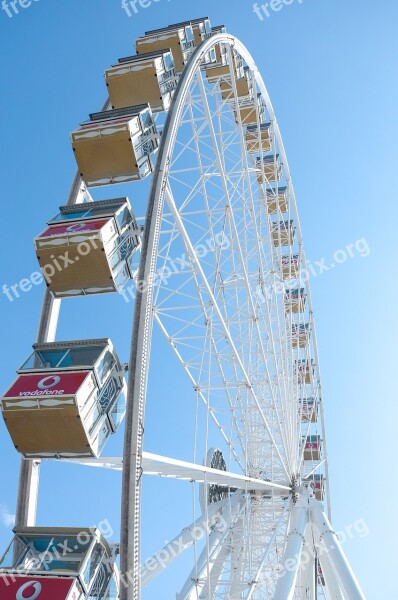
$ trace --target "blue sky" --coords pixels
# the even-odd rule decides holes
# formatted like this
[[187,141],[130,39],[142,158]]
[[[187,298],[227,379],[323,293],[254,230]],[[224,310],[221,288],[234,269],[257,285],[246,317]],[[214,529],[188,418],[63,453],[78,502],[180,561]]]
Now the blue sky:
[[[261,20],[254,14],[252,1],[159,0],[128,18],[117,0],[37,0],[11,18],[2,10],[0,16],[2,91],[0,98],[2,121],[2,187],[1,284],[14,284],[37,270],[32,240],[66,200],[75,166],[68,133],[101,105],[106,95],[102,71],[118,58],[133,53],[133,40],[146,30],[208,13],[214,25],[223,23],[248,46],[264,76],[281,128],[293,176],[308,259],[332,264],[334,253],[353,244],[350,258],[311,280],[318,334],[329,446],[334,526],[339,531],[364,518],[371,533],[365,538],[357,535],[344,546],[369,599],[397,597],[393,581],[396,528],[394,513],[398,488],[395,471],[397,409],[395,352],[396,340],[396,226],[397,104],[397,4],[392,0],[379,4],[366,0],[336,3],[331,0],[298,0]],[[88,525],[107,517],[118,534],[120,477],[113,473],[95,474],[66,465],[44,465],[39,504],[39,523],[59,525]],[[118,297],[66,301],[60,320],[58,339],[111,336],[124,361],[127,357],[133,307]],[[4,348],[0,378],[1,389],[7,388],[35,339],[43,287],[38,285],[12,302],[0,294]],[[19,459],[0,421],[0,449],[2,456],[0,544],[3,549],[12,532],[7,511],[13,513],[16,495]],[[175,436],[175,445],[188,443],[178,425],[166,433],[158,423],[145,439],[148,451],[161,448],[163,436]],[[154,379],[150,392],[161,398],[171,388],[181,400],[188,387],[182,380],[176,391],[165,370]],[[139,184],[130,195],[137,214],[143,214],[148,184]],[[157,532],[156,499],[148,493],[146,516]],[[175,486],[165,485],[164,504],[173,515]],[[165,534],[171,536],[185,523],[184,516],[176,514]],[[109,455],[120,453],[120,435],[106,448]],[[115,190],[100,190],[95,199],[115,196]],[[156,352],[164,352],[160,340]]]

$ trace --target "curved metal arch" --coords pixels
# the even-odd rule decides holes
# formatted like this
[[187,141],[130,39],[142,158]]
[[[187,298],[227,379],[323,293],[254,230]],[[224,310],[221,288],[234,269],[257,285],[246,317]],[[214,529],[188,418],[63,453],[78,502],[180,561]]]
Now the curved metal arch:
[[[290,192],[299,241],[301,255],[303,256],[303,245],[301,231],[288,162],[273,108],[262,77],[250,53],[238,39],[228,34],[218,34],[204,42],[195,50],[182,74],[170,108],[167,117],[159,150],[159,155],[153,178],[146,216],[146,221],[139,272],[131,345],[125,429],[122,488],[121,527],[121,572],[127,576],[131,586],[121,588],[121,600],[140,600],[141,594],[139,572],[140,554],[141,479],[146,393],[148,380],[153,320],[152,307],[156,261],[159,243],[161,217],[164,204],[169,169],[180,120],[189,88],[206,54],[217,44],[225,44],[239,53],[253,73],[272,121]],[[314,326],[313,329],[314,358],[319,371],[319,364]],[[313,313],[310,292],[308,287],[307,291],[311,320]],[[324,439],[325,456],[327,457],[325,440]]]

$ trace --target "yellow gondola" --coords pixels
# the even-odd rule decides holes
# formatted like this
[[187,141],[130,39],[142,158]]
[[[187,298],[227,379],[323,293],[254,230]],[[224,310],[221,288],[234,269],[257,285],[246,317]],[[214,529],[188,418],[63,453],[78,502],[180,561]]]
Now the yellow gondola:
[[56,297],[66,297],[120,291],[128,280],[135,274],[132,264],[133,257],[139,245],[139,230],[129,202],[127,198],[121,198],[60,207],[58,215],[48,222],[48,227],[34,241],[37,257],[49,290]]
[[322,449],[321,437],[318,435],[310,435],[304,438],[303,437],[304,453],[304,461],[318,461],[321,459]]
[[105,71],[105,77],[112,108],[120,108],[149,103],[153,112],[168,110],[175,89],[177,85],[177,80],[172,53],[168,50],[159,50],[152,52],[119,59],[118,63]]
[[115,432],[123,419],[125,411],[125,392],[126,384],[122,367],[110,339],[89,340],[35,344],[33,353],[18,371],[18,378],[0,399],[3,417],[16,449],[26,458],[57,458],[98,457],[111,433]]
[[284,280],[293,280],[298,278],[300,269],[300,259],[299,254],[295,254],[291,255],[282,255],[281,259],[282,267],[282,275]]
[[309,327],[308,323],[302,324],[304,323],[297,324],[293,323],[291,331],[292,347],[297,348],[304,348],[307,344],[309,340]]
[[181,73],[193,51],[195,46],[195,40],[193,30],[191,24],[185,24],[181,25],[171,26],[145,32],[145,35],[137,39],[135,43],[137,54],[149,53],[160,50],[170,49],[173,55],[176,72]]
[[282,166],[280,160],[279,154],[271,154],[262,157],[258,157],[256,161],[256,167],[257,179],[260,184],[264,183],[265,179],[268,182],[276,182],[281,180],[282,174]]
[[72,144],[81,177],[89,187],[128,182],[145,178],[153,169],[153,157],[159,145],[159,141],[151,110],[148,104],[90,114],[90,121],[83,123],[80,128],[71,133]]
[[244,77],[244,71],[243,60],[237,52],[233,52],[232,59],[233,65],[231,69],[226,55],[225,64],[217,64],[209,66],[206,70],[206,76],[209,83],[218,83],[222,80],[229,82],[231,78],[231,70],[236,81]]
[[314,398],[306,398],[301,400],[300,401],[299,406],[299,410],[301,417],[301,422],[310,422],[315,423],[318,419],[318,405]]
[[293,219],[288,221],[280,221],[272,223],[272,236],[274,247],[291,245],[294,243],[295,235],[295,228],[293,223]]
[[272,150],[271,123],[269,122],[265,123],[260,123],[260,130],[257,124],[247,126],[245,134],[246,148],[249,153],[268,152]]
[[285,310],[294,313],[300,313],[304,312],[306,303],[305,291],[303,287],[299,289],[291,289],[285,290],[285,296],[284,300],[285,304]]

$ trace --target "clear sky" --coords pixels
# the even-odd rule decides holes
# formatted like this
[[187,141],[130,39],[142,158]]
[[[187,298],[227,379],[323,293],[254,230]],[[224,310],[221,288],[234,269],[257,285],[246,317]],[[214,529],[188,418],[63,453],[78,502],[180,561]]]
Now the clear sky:
[[[393,0],[378,3],[370,1],[296,0],[260,20],[253,11],[253,0],[158,0],[129,17],[116,0],[37,0],[11,17],[0,10],[2,150],[1,286],[14,284],[37,270],[32,240],[66,200],[75,166],[68,133],[90,113],[99,109],[106,95],[102,72],[119,57],[133,53],[133,40],[146,30],[189,18],[210,15],[213,24],[224,24],[249,47],[264,77],[280,124],[293,176],[308,259],[337,265],[311,280],[316,315],[329,444],[334,528],[340,531],[364,518],[370,533],[366,537],[356,534],[344,547],[369,599],[396,598],[395,569],[397,525],[394,511],[398,490],[396,471],[397,376],[396,359],[396,239],[397,105],[397,36],[398,4]],[[44,466],[39,505],[39,523],[49,525],[91,525],[106,517],[118,533],[120,475],[89,471],[50,464]],[[110,297],[66,302],[60,319],[59,339],[111,336],[124,361],[127,357],[133,306]],[[3,391],[12,381],[17,368],[28,355],[35,338],[44,286],[36,286],[11,302],[0,293],[3,340],[3,353],[0,385]],[[10,539],[20,461],[1,420],[0,425],[0,450],[3,462],[0,490],[0,549]],[[163,499],[147,497],[155,531],[158,501],[166,504],[171,515],[169,536],[186,522],[175,512],[173,496],[166,494]],[[185,382],[176,386],[160,371],[153,381],[151,391],[167,405],[169,393],[184,395]],[[146,437],[146,449],[157,451],[170,433],[159,422]],[[130,197],[139,214],[144,214],[147,184],[138,186],[136,198]],[[121,448],[121,436],[115,437],[105,453],[117,455]],[[117,189],[98,192],[95,198],[118,196]],[[172,495],[175,485],[165,487]]]

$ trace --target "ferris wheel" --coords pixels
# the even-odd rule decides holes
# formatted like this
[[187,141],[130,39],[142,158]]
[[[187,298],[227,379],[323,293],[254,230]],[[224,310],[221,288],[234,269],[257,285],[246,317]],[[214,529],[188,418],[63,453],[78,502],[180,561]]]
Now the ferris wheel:
[[[150,31],[136,41],[137,55],[124,58],[105,72],[109,101],[71,136],[78,167],[68,203],[35,241],[37,254],[48,284],[34,356],[18,371],[19,378],[2,399],[3,414],[13,441],[22,455],[16,534],[17,541],[72,536],[77,532],[34,531],[40,460],[51,459],[122,471],[121,527],[120,544],[109,548],[97,533],[90,542],[91,551],[102,543],[103,554],[114,567],[107,577],[98,558],[92,581],[84,582],[79,571],[70,576],[74,582],[62,599],[135,600],[151,597],[151,584],[186,555],[187,572],[179,587],[165,590],[163,597],[184,600],[226,599],[269,600],[361,599],[365,597],[332,530],[327,448],[317,343],[304,248],[291,176],[280,132],[265,84],[248,49],[222,26],[212,28],[207,17]],[[131,281],[134,286],[134,320],[128,368],[119,358],[109,339],[55,342],[55,331],[61,300],[71,296],[125,291]],[[169,418],[190,434],[185,457],[152,453],[143,441],[152,424],[145,408],[160,401],[150,394],[151,379],[161,372],[153,355],[161,336],[174,377],[187,380],[190,391],[183,406],[172,401],[173,389],[167,389]],[[156,486],[161,497],[165,477],[186,486],[192,520],[149,559],[142,556],[141,545],[147,535],[142,519],[147,476],[159,477]],[[148,176],[152,178],[145,219],[137,222],[127,197],[98,202],[92,199],[96,187],[140,181]],[[79,256],[65,270],[47,267],[56,247],[79,248]],[[124,417],[124,452],[122,457],[106,457],[102,454],[109,436],[117,430]],[[54,404],[65,413],[68,434],[61,436],[54,414],[43,420]],[[26,589],[32,576],[44,586],[49,573],[29,568],[25,562]],[[27,440],[25,419],[37,427],[37,438]],[[2,572],[16,575],[16,566],[1,562]],[[54,568],[53,577],[64,584],[65,574]],[[125,404],[125,371],[129,372]],[[82,427],[76,430],[76,415]]]

